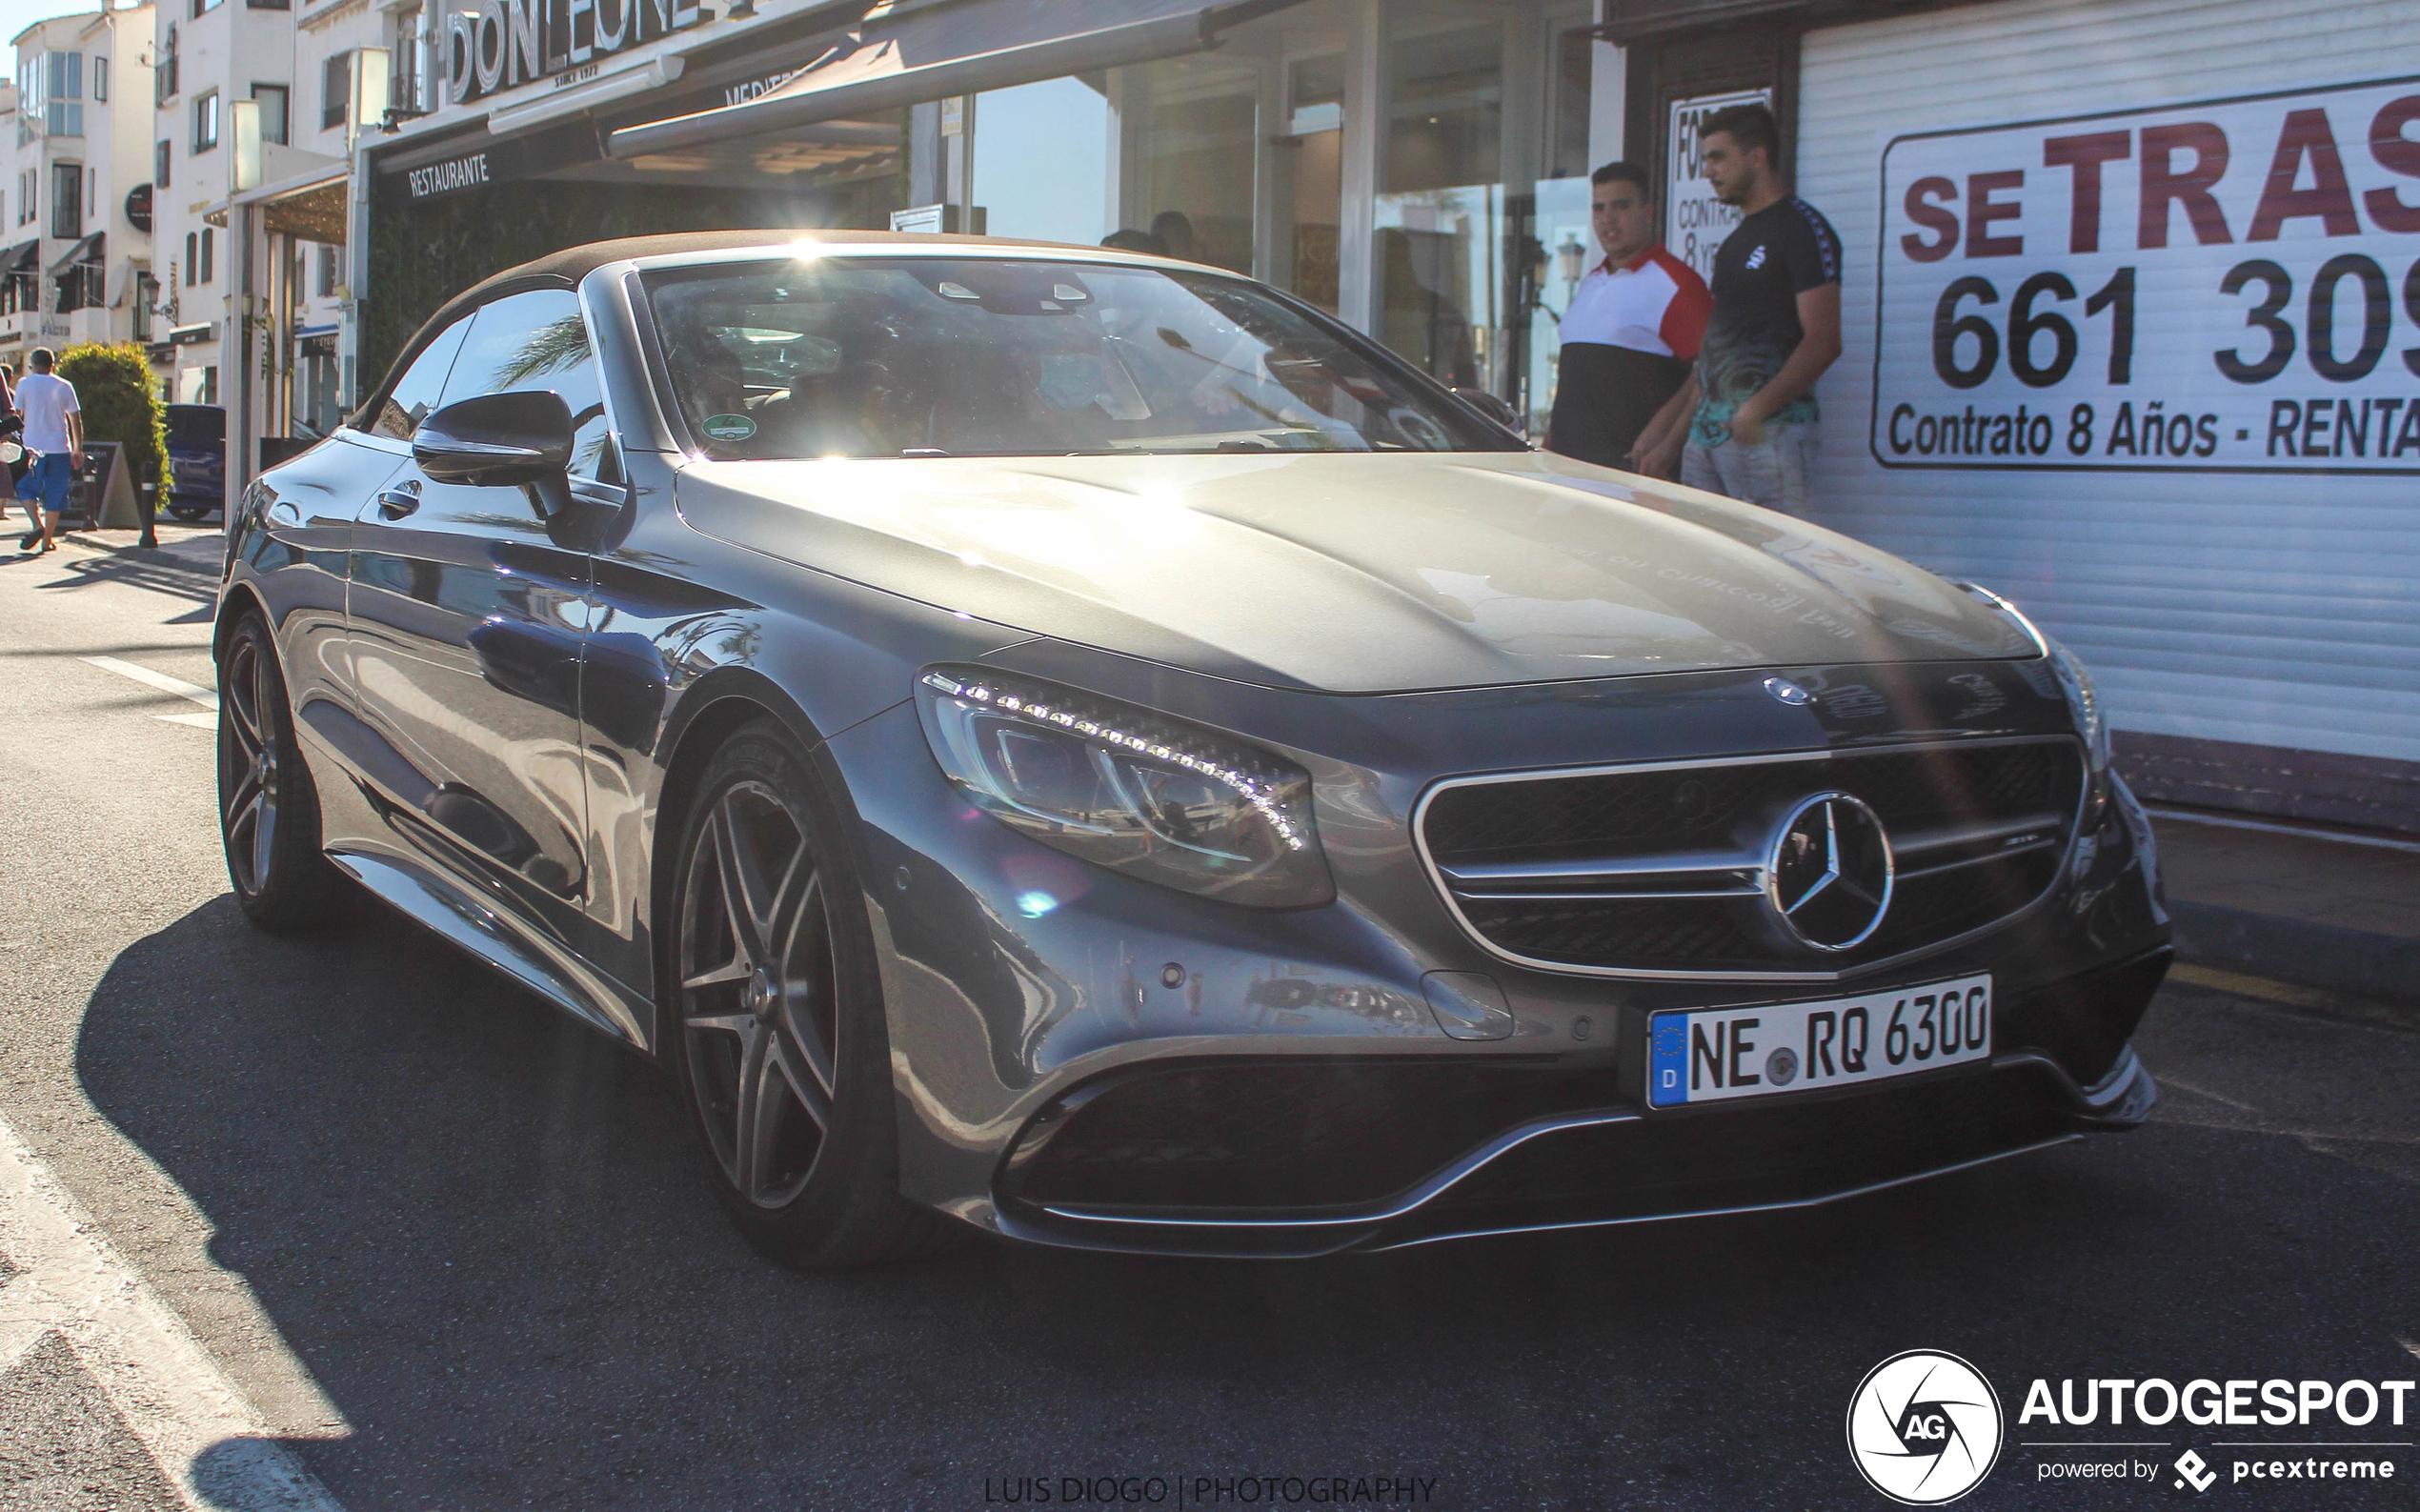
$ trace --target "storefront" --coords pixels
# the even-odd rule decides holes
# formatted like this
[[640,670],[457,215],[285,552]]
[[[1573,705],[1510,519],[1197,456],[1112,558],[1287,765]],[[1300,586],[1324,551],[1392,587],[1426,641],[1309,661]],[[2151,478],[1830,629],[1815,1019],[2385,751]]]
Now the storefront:
[[[747,21],[641,0],[529,0],[459,18],[430,56],[442,107],[374,151],[367,286],[381,291],[360,339],[365,371],[375,373],[424,315],[478,276],[558,246],[629,232],[746,226],[884,228],[921,206],[903,222],[1092,245],[1119,230],[1151,233],[1173,252],[1271,279],[1372,331],[1451,384],[1486,388],[1542,415],[1552,386],[1555,321],[1589,257],[1585,174],[1608,144],[1590,140],[1593,91],[1621,88],[1620,69],[1599,70],[1590,0],[1249,0],[1222,5],[1139,0],[1111,8],[995,0],[814,6]],[[617,24],[639,43],[600,50]],[[1619,108],[1595,114],[1618,146]]]
[[2009,593],[2093,665],[2117,718],[2121,761],[2148,796],[2336,822],[2420,830],[2420,15],[2405,5],[2327,0],[2293,15],[2255,1],[2004,0],[1952,7],[1615,3],[1608,31],[1628,46],[1631,140],[1668,167],[1685,157],[1693,111],[1742,92],[1765,93],[1782,117],[1799,188],[1844,237],[1845,353],[1819,388],[1825,419],[1819,504],[1827,522],[1926,564]]

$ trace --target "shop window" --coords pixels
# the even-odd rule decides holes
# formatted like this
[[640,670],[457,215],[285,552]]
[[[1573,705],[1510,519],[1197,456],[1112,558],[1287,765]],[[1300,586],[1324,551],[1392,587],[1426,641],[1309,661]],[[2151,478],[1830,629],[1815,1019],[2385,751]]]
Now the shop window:
[[465,316],[444,329],[413,357],[380,408],[371,429],[373,434],[408,441],[422,419],[440,405],[449,374],[474,317]]
[[256,83],[252,86],[252,97],[258,104],[259,127],[262,141],[290,146],[290,91],[287,86]]
[[352,53],[342,52],[328,57],[323,66],[323,94],[322,130],[341,129],[346,125],[350,102]]
[[1488,349],[1504,313],[1499,252],[1506,247],[1504,188],[1501,182],[1504,26],[1493,17],[1474,24],[1446,25],[1423,31],[1398,30],[1386,43],[1386,144],[1383,185],[1377,207],[1376,275],[1381,301],[1381,335],[1389,347],[1451,386],[1476,387],[1487,381]]
[[576,294],[565,290],[537,290],[495,299],[479,309],[445,385],[442,403],[451,404],[485,393],[551,390],[562,398],[577,423],[572,472],[595,477],[604,452],[607,431],[602,409],[601,387]]
[[1079,78],[1060,78],[981,94],[976,99],[972,191],[974,203],[984,208],[987,234],[1094,245],[1107,233],[1105,190],[1112,120],[1103,92]]
[[192,107],[192,151],[196,155],[215,149],[220,139],[220,94],[215,89],[195,97]]
[[54,237],[72,239],[83,236],[83,208],[85,201],[86,175],[82,164],[61,162],[52,164],[52,192],[49,234]]
[[1157,235],[1171,255],[1250,273],[1253,270],[1259,71],[1254,66],[1195,56],[1128,71],[1127,88],[1140,92],[1143,128],[1139,145],[1139,204],[1130,205],[1128,228]]
[[156,189],[165,189],[171,186],[172,153],[171,143],[166,140],[155,142],[153,184]]
[[1287,266],[1273,273],[1298,295],[1333,312],[1339,310],[1344,60],[1341,54],[1295,61],[1289,71],[1285,142],[1290,150],[1279,157],[1280,171],[1289,175],[1283,198],[1291,213],[1286,238]]

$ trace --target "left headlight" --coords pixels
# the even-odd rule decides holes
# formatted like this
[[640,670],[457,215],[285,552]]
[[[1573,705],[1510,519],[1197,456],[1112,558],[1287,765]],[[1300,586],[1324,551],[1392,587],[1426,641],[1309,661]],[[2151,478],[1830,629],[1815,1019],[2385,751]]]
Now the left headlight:
[[1030,837],[1082,859],[1156,883],[1255,907],[1303,907],[1327,903],[1335,894],[1313,822],[1310,777],[1298,764],[1237,739],[1135,705],[992,669],[956,666],[929,669],[918,678],[918,702],[929,743],[945,775],[972,803]]

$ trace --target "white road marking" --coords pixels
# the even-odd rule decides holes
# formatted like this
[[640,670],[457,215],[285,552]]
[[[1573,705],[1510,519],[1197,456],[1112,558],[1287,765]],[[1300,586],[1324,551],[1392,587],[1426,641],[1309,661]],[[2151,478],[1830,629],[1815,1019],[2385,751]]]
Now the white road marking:
[[152,715],[163,721],[198,728],[215,730],[217,723],[215,713],[220,702],[215,692],[118,658],[107,656],[81,657],[86,663],[110,671],[163,692],[191,700],[213,712],[209,715],[182,714]]
[[[50,1332],[62,1333],[186,1505],[195,1512],[343,1512],[339,1504],[291,1454],[186,1326],[117,1254],[94,1220],[5,1121],[0,1121],[0,1245],[17,1270],[0,1288],[0,1370],[7,1370]],[[210,1459],[197,1479],[195,1462],[207,1450]]]

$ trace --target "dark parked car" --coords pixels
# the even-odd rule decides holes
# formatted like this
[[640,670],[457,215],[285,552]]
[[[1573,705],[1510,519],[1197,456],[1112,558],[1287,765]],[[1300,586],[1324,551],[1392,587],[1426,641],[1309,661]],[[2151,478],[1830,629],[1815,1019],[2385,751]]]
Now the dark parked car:
[[1304,304],[1224,272],[1114,252],[837,232],[654,238],[580,248],[493,278],[432,318],[349,426],[250,489],[234,524],[218,626],[226,849],[242,908],[272,930],[329,919],[347,877],[588,1023],[661,1058],[681,1085],[721,1199],[756,1243],[799,1265],[865,1264],[979,1229],[1060,1245],[1198,1254],[1290,1255],[1817,1202],[2141,1122],[2156,1093],[2128,1042],[2169,955],[2146,819],[2115,774],[2089,678],[2007,603],[1794,518],[1529,450],[1491,416]]
[[165,406],[169,454],[172,482],[171,496],[163,502],[169,514],[178,520],[194,522],[224,507],[225,412],[219,405],[171,404]]

